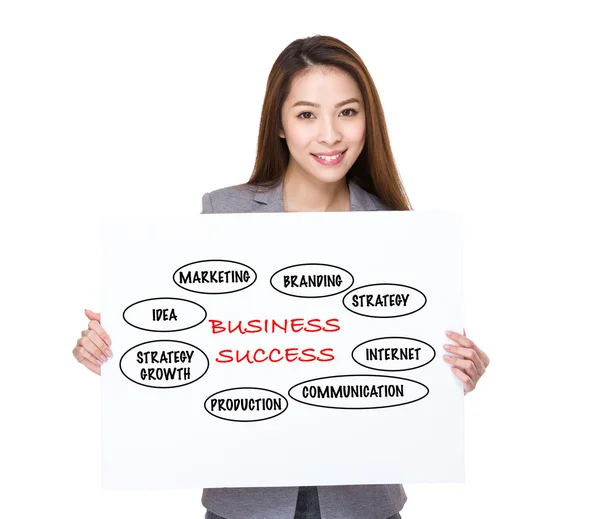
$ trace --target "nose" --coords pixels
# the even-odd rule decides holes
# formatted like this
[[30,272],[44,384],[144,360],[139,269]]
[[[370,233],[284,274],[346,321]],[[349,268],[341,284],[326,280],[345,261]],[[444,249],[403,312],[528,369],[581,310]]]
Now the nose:
[[322,143],[330,146],[337,143],[341,141],[342,137],[341,133],[337,125],[337,118],[322,117],[320,122],[317,139],[319,143]]

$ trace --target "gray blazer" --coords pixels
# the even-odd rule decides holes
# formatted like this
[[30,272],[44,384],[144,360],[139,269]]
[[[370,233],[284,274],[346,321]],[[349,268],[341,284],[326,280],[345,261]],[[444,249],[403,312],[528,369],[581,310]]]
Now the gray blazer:
[[[202,497],[202,504],[210,511],[228,519],[293,519],[298,495],[298,487],[251,487],[249,488],[205,488]],[[402,509],[407,498],[402,485],[348,485],[344,486],[322,486],[317,488],[322,519],[386,519]],[[284,212],[282,188],[281,183],[272,188],[244,185],[229,187],[204,194],[202,201],[202,213],[241,213],[264,212]],[[391,210],[378,199],[379,198],[365,191],[354,182],[349,181],[351,211]]]

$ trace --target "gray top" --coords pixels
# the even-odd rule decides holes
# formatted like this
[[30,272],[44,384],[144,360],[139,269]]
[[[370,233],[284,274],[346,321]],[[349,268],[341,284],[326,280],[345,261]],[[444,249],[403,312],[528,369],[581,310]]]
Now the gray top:
[[[293,519],[298,495],[298,487],[249,487],[247,488],[205,488],[202,497],[202,504],[209,510],[228,519]],[[321,486],[317,488],[322,519],[385,519],[401,510],[407,498],[402,485],[365,485]],[[284,212],[282,182],[274,187],[269,188],[246,184],[224,188],[205,194],[202,199],[202,213],[242,213],[265,212]],[[390,210],[379,198],[365,191],[354,182],[349,181],[350,211],[365,211]]]
[[[242,213],[265,212],[284,212],[283,199],[283,185],[280,183],[273,187],[267,187],[244,184],[223,188],[204,194],[202,201],[202,213]],[[391,210],[380,199],[364,190],[354,182],[350,180],[349,184],[351,211]]]

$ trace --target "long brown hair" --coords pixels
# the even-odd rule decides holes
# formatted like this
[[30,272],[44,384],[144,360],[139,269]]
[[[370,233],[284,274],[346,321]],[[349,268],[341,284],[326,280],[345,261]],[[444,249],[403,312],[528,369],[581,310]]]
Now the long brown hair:
[[392,209],[401,210],[412,210],[411,206],[395,164],[390,144],[382,106],[374,83],[364,63],[355,51],[338,39],[328,36],[315,35],[311,37],[295,40],[283,50],[274,63],[268,78],[264,102],[261,116],[255,165],[248,184],[273,185],[281,181],[289,163],[289,151],[285,140],[279,136],[282,106],[290,92],[292,80],[296,74],[313,66],[323,65],[337,68],[349,74],[358,84],[365,104],[366,130],[365,144],[361,153],[346,175],[365,190],[377,196]]

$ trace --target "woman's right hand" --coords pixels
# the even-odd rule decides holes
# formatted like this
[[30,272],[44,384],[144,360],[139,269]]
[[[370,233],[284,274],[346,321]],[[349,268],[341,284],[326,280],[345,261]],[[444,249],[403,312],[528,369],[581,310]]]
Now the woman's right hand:
[[75,358],[81,363],[96,374],[100,375],[101,371],[100,366],[113,355],[110,348],[111,340],[108,334],[100,324],[100,314],[85,309],[85,315],[89,318],[88,328],[82,331],[77,343],[72,352]]

